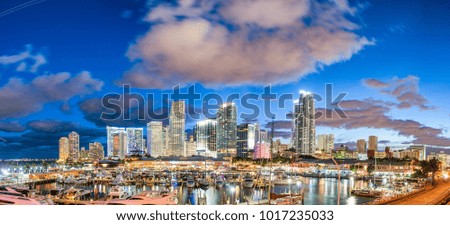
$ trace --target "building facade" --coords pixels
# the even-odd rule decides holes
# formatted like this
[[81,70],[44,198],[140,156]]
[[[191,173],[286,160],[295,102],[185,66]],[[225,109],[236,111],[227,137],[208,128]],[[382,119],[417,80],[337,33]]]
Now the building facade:
[[61,137],[59,140],[59,161],[64,162],[66,162],[68,160],[69,156],[69,141],[67,137]]
[[163,127],[162,122],[156,121],[152,121],[148,123],[147,124],[147,154],[153,156],[151,157],[155,157],[163,156]]
[[366,154],[367,150],[367,144],[365,139],[358,139],[356,144],[357,150],[357,152],[362,154]]
[[293,116],[292,135],[292,147],[296,149],[297,153],[308,155],[313,155],[315,152],[315,107],[313,95],[312,93],[304,91],[300,91],[300,96],[298,101],[294,102]]
[[126,128],[106,126],[107,132],[107,156],[110,157],[118,157],[122,159],[125,158],[126,152],[126,140],[125,129]]
[[317,136],[317,148],[319,151],[323,151],[325,153],[330,153],[333,151],[334,147],[334,135],[332,134],[323,134]]
[[185,139],[186,141],[185,132],[185,101],[174,101],[171,105],[170,113],[169,118],[169,148],[168,155],[175,156],[182,156],[186,153],[184,152],[185,146]]
[[200,154],[205,154],[203,155],[208,156],[216,158],[217,156],[217,143],[216,141],[217,135],[216,131],[217,127],[217,121],[212,119],[207,119],[197,122],[195,130],[195,138],[197,145],[196,150],[200,152]]
[[73,162],[78,162],[80,154],[80,141],[79,134],[73,131],[68,135],[69,152],[69,156],[68,159]]
[[132,155],[143,155],[144,153],[143,133],[143,128],[126,128],[127,140],[126,138],[127,144],[127,154]]
[[103,159],[104,157],[104,148],[102,144],[98,142],[93,142],[95,143],[89,143],[89,158],[93,161],[98,161]]
[[236,156],[237,124],[237,109],[235,103],[225,103],[218,109],[217,116],[217,151],[224,154],[228,156]]
[[246,123],[247,124],[242,124],[238,126],[237,127],[237,157],[242,158],[251,158],[253,154],[256,142],[256,134],[255,125]]

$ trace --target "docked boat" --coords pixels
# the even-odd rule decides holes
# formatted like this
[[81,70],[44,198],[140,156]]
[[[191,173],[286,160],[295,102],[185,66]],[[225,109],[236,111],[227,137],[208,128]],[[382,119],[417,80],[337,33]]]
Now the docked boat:
[[144,191],[137,195],[135,195],[127,199],[122,200],[122,199],[111,200],[106,202],[106,205],[177,205],[178,203],[178,199],[175,192],[174,193],[170,193],[158,191]]
[[248,188],[252,188],[254,184],[254,182],[253,178],[249,175],[248,175],[244,177],[243,186],[243,187]]
[[189,188],[194,188],[196,183],[193,177],[191,176],[189,176],[186,181],[186,186]]
[[11,188],[5,187],[0,187],[0,205],[47,205],[52,203],[51,201],[47,201],[47,199],[43,197],[40,198],[42,199],[37,199],[24,196],[22,193],[18,192]]
[[63,199],[68,200],[80,200],[85,196],[90,193],[89,191],[80,189],[77,189],[73,187],[69,189],[64,193]]
[[224,186],[224,179],[220,177],[218,177],[215,181],[215,182],[216,187],[220,187],[219,188]]
[[365,189],[356,189],[351,191],[351,194],[358,196],[365,197],[381,197],[383,194],[383,192],[379,190]]
[[116,199],[127,199],[125,198],[129,197],[128,192],[127,192],[121,187],[115,186],[111,188],[110,192],[107,197],[107,199],[111,200]]

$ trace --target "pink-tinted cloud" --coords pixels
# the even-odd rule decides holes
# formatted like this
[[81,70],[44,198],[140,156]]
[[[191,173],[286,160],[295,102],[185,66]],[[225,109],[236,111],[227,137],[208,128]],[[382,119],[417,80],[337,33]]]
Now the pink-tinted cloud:
[[26,82],[19,78],[12,77],[4,86],[0,87],[0,119],[11,118],[19,118],[41,110],[44,105],[49,102],[66,101],[73,97],[92,93],[100,90],[103,85],[102,81],[92,78],[89,72],[84,71],[75,76],[72,76],[68,73],[62,73],[38,76],[29,82]]
[[45,56],[40,53],[33,53],[33,49],[32,45],[27,45],[26,50],[19,53],[14,54],[10,55],[4,55],[0,56],[0,65],[7,66],[8,66],[12,65],[16,67],[15,71],[21,72],[25,72],[23,71],[35,73],[41,65],[43,65],[47,63]]
[[[394,119],[387,114],[390,112],[391,103],[385,103],[381,101],[375,101],[371,99],[367,99],[363,101],[356,100],[342,101],[339,105],[344,111],[348,118],[340,118],[338,114],[334,111],[332,113],[332,117],[330,118],[323,116],[317,119],[316,124],[318,126],[324,126],[348,129],[365,128],[372,128],[385,129],[397,131],[399,135],[407,137],[412,137],[415,139],[411,142],[418,144],[424,144],[436,146],[450,146],[450,138],[443,136],[443,129],[430,127],[413,120],[406,120]],[[319,109],[318,111],[325,115],[325,109]]]
[[430,110],[436,108],[432,106],[429,106],[427,101],[424,96],[419,93],[419,78],[413,75],[409,75],[408,77],[402,78],[395,77],[389,81],[385,82],[372,78],[363,80],[363,83],[367,86],[373,88],[378,89],[381,93],[390,95],[396,98],[398,102],[397,108],[402,109],[410,108],[416,106],[423,110]]
[[[349,18],[356,14],[358,9],[350,6],[345,0],[319,2],[306,0],[300,1],[236,0],[222,2],[218,1],[180,1],[178,6],[163,4],[150,10],[145,20],[153,23],[151,29],[130,46],[127,55],[135,64],[117,83],[120,85],[127,84],[142,88],[166,88],[179,83],[200,82],[207,85],[227,85],[281,83],[294,81],[307,74],[313,73],[325,66],[348,60],[366,46],[374,43],[353,31],[359,26]],[[212,9],[217,10],[218,14],[210,14]]]

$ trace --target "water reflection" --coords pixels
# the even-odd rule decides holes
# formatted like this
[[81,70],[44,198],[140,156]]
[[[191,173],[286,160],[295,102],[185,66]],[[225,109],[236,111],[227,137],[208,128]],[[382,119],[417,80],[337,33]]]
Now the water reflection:
[[[245,202],[248,200],[256,202],[259,200],[267,199],[268,193],[267,188],[243,188],[238,185],[232,184],[226,184],[222,187],[211,186],[206,190],[190,188],[183,186],[174,185],[168,190],[172,191],[176,190],[179,198],[179,204],[201,204],[216,205],[240,203]],[[337,179],[329,178],[313,178],[301,177],[299,182],[291,183],[293,184],[278,185],[272,188],[273,193],[304,193],[304,205],[328,205],[337,204],[338,183]],[[343,179],[340,181],[341,185],[340,200],[341,204],[350,205],[361,204],[373,200],[370,198],[351,196],[351,190],[358,188],[365,188],[369,186],[369,182],[358,180],[350,179]],[[105,184],[97,184],[88,186],[74,186],[92,191],[91,198],[95,200],[105,198],[109,192],[111,185]],[[137,187],[134,185],[122,186],[130,195],[134,195],[146,190],[166,190],[166,187],[158,186],[147,186]],[[56,187],[55,183],[51,184],[45,184],[37,186],[38,191],[45,195],[52,189]],[[66,185],[65,188],[69,188],[75,185]]]

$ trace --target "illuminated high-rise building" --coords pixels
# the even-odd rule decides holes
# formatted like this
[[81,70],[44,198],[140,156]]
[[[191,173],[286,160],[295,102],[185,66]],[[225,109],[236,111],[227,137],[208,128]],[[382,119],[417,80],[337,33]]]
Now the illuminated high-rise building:
[[237,156],[241,158],[252,158],[256,142],[256,135],[255,124],[249,124],[248,123],[244,124],[238,125],[237,130]]
[[367,151],[367,144],[365,139],[358,139],[356,144],[357,150],[358,153],[365,154]]
[[175,101],[171,103],[171,108],[169,118],[169,150],[168,154],[176,156],[184,156],[185,152],[185,139],[186,141],[185,132],[185,101]]
[[143,133],[143,128],[126,128],[127,139],[127,154],[132,155],[143,155],[144,153]]
[[62,162],[66,162],[68,160],[69,156],[69,142],[67,137],[61,137],[59,140],[59,160]]
[[147,154],[151,155],[152,157],[156,157],[163,156],[163,127],[162,122],[156,121],[152,121],[148,123],[147,124]]
[[217,151],[224,154],[228,156],[236,156],[236,152],[237,126],[237,109],[235,103],[225,103],[218,109],[217,116],[217,140],[216,138],[217,144]]
[[164,126],[162,129],[162,156],[168,156],[169,154],[169,128],[168,126]]
[[197,150],[201,154],[206,156],[217,157],[216,140],[216,135],[217,121],[213,119],[207,119],[197,122],[195,129],[195,139],[197,143],[196,151]]
[[78,162],[80,154],[80,141],[79,134],[73,131],[68,135],[69,152],[69,156],[68,159],[73,162]]
[[100,160],[104,158],[104,148],[102,144],[98,142],[93,142],[95,143],[89,143],[89,158],[94,161],[96,161]]
[[[125,128],[117,127],[112,127],[108,126],[106,127],[107,131],[107,156],[110,157],[118,157],[122,159],[125,157],[126,151],[126,141]],[[119,157],[122,156],[124,157]]]
[[316,147],[321,151],[323,151],[328,154],[329,153],[331,153],[334,148],[334,135],[332,134],[323,134],[317,136],[317,145]]
[[314,154],[315,150],[315,107],[313,94],[309,92],[304,91],[300,91],[300,96],[298,101],[294,102],[294,106],[292,138],[292,147],[296,149],[297,153],[306,155],[310,155]]

